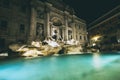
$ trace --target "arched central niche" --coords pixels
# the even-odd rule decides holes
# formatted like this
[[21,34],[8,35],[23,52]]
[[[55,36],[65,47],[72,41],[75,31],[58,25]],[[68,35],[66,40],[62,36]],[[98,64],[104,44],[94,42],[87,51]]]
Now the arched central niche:
[[55,17],[53,18],[52,18],[51,22],[52,22],[54,26],[62,26],[62,22],[59,18]]
[[56,40],[62,37],[62,28],[63,24],[61,19],[57,17],[53,17],[51,20],[52,25],[51,26],[51,36]]

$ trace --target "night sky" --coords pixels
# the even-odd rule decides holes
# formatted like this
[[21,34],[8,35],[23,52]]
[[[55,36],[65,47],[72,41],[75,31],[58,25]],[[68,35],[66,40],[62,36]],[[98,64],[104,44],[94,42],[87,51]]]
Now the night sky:
[[71,7],[73,7],[76,13],[76,15],[82,19],[86,20],[87,24],[91,23],[93,21],[107,12],[114,8],[118,5],[120,4],[120,0],[65,0],[63,1]]

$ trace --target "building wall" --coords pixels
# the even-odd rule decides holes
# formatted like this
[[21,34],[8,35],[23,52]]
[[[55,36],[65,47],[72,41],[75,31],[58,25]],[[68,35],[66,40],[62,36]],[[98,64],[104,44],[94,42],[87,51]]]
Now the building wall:
[[101,40],[103,44],[111,44],[118,43],[119,38],[120,34],[119,35],[120,25],[120,14],[119,9],[120,11],[120,6],[119,6],[115,8],[109,12],[102,16],[96,20],[89,26],[90,28],[88,30],[89,36],[91,40],[92,38],[99,35],[100,37],[101,35]]
[[[55,7],[54,6],[53,4],[49,3],[44,3],[46,4],[42,4],[46,6],[44,9],[46,10],[45,15],[46,13],[46,17],[43,19],[46,21],[45,24],[46,29],[48,29],[48,31],[47,30],[44,30],[48,32],[46,32],[44,33],[47,33],[46,36],[52,36],[53,31],[53,27],[59,30],[58,31],[57,35],[60,36],[65,40],[70,40],[72,38],[76,40],[80,41],[80,43],[85,43],[87,40],[87,36],[86,25],[85,21],[82,20],[77,17],[66,10],[61,10]],[[55,18],[56,20],[60,20],[58,21],[63,25],[59,26],[55,26],[54,23],[54,22]],[[63,29],[61,30],[62,34],[60,34],[60,30],[59,29]],[[38,7],[40,7],[38,4],[37,8],[38,9],[39,9]],[[80,36],[81,34],[81,40],[80,38],[79,34]],[[79,26],[81,27],[79,30]]]
[[[22,0],[21,1],[11,0],[1,0],[0,3],[0,11],[1,9],[0,16],[0,38],[5,40],[5,44],[8,44],[12,42],[19,41],[23,41],[25,42],[27,38],[28,31],[29,29],[28,30],[29,26],[29,8],[28,4],[23,4]],[[23,0],[26,1],[28,0]]]
[[[17,41],[24,42],[30,42],[34,40],[43,40],[47,37],[49,36],[53,36],[54,29],[55,30],[57,30],[57,39],[61,38],[66,41],[72,39],[79,41],[82,45],[83,44],[87,41],[87,37],[86,24],[84,20],[80,19],[73,14],[71,14],[70,9],[62,5],[61,6],[57,7],[56,6],[58,5],[53,5],[52,3],[38,0],[17,0],[19,1],[13,0],[6,0],[10,2],[5,3],[9,6],[8,7],[2,6],[2,5],[5,0],[1,0],[0,4],[0,8],[1,12],[0,13],[0,21],[3,21],[1,27],[0,32],[0,36],[1,40],[5,39],[5,44],[8,44],[12,42],[19,42]],[[4,28],[2,30],[2,25],[6,28]],[[65,9],[62,8],[64,7]],[[60,5],[60,3],[58,4]]]

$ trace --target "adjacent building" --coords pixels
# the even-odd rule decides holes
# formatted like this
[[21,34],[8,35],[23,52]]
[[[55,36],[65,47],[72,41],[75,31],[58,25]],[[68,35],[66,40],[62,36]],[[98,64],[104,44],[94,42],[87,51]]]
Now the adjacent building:
[[75,15],[74,9],[65,4],[62,0],[0,0],[0,39],[0,44],[2,47],[12,42],[23,42],[25,43],[30,42],[34,40],[38,40],[42,41],[47,37],[51,36],[52,37],[56,37],[56,41],[57,40],[60,38],[64,40],[65,41],[72,39],[79,41],[80,44],[84,45],[87,41],[87,37],[86,22],[76,16]]
[[110,45],[119,44],[120,42],[120,5],[119,5],[107,13],[97,19],[90,24],[88,30],[90,41],[92,45],[96,45],[96,43],[100,43],[100,45]]

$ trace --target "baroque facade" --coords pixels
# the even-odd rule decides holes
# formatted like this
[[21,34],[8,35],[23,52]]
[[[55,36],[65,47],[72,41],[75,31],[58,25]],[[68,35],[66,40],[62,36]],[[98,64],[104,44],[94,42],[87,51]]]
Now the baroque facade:
[[65,41],[72,39],[79,41],[80,44],[83,44],[87,42],[87,38],[86,23],[85,21],[81,19],[76,16],[75,15],[73,8],[71,8],[65,4],[62,0],[0,0],[0,11],[1,9],[0,16],[0,43],[1,45],[5,44],[9,44],[11,42],[19,42],[17,41],[26,42],[30,42],[34,40],[43,40],[47,37],[49,36],[54,37],[57,39],[61,38],[62,39]]
[[109,44],[119,44],[120,42],[120,5],[119,5],[107,13],[100,17],[96,20],[92,22],[89,26],[89,27],[88,31],[91,43],[91,44],[96,41],[97,43],[97,39],[98,37],[98,42],[102,41],[100,42],[104,45],[105,44],[111,45]]

